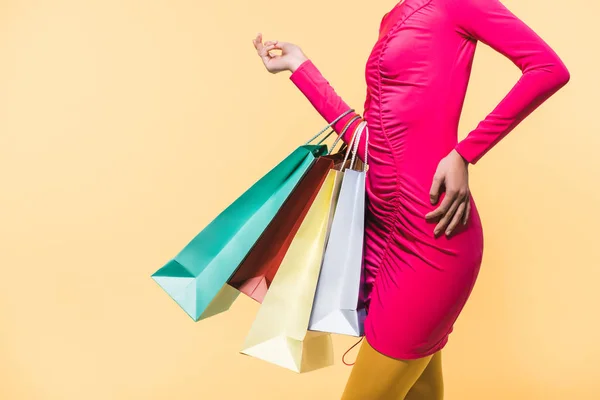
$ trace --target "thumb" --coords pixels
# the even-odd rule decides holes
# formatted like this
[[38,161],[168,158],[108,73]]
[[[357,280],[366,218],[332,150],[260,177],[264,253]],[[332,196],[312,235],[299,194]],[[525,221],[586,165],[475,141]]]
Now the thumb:
[[439,194],[442,184],[444,180],[442,175],[438,174],[436,174],[433,179],[433,182],[430,191],[430,200],[431,204],[436,204],[439,198]]
[[274,41],[274,48],[282,50],[284,53],[292,48],[293,46],[291,43],[279,41],[275,40],[277,41]]

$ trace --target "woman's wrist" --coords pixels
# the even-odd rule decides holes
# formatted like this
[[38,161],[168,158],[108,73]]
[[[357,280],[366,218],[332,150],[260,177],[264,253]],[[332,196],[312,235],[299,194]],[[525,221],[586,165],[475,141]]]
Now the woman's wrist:
[[308,61],[308,59],[307,57],[303,55],[291,60],[288,70],[293,73],[306,61]]
[[[355,128],[349,136],[350,140],[354,135],[354,133],[359,124],[364,121],[363,117],[358,114],[354,115],[360,117],[357,119],[355,119],[352,114],[351,114],[344,118],[348,118],[348,120],[340,132],[342,132],[347,131],[350,126],[352,124],[356,123]],[[345,133],[348,134],[347,132]]]
[[457,154],[458,158],[461,159],[466,167],[468,167],[470,163],[469,162],[465,156],[455,147],[453,150],[453,152]]

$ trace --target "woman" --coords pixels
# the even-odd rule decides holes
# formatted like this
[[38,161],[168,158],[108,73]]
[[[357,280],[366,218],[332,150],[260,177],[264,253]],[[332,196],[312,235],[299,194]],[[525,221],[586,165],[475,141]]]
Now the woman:
[[[378,38],[366,63],[367,90],[363,116],[369,128],[369,171],[367,175],[367,212],[365,226],[366,297],[368,314],[365,323],[365,337],[343,394],[343,400],[408,399],[443,399],[441,353],[456,320],[471,293],[479,271],[483,252],[483,235],[481,222],[468,186],[468,165],[474,164],[538,106],[568,82],[570,74],[561,60],[545,41],[497,0],[405,0],[396,4],[381,20]],[[477,41],[483,42],[510,59],[522,72],[521,78],[490,114],[461,141],[457,143],[457,130]],[[291,71],[290,78],[328,123],[350,109],[299,47],[290,43],[271,41],[263,42],[261,33],[252,41],[269,72]],[[352,112],[333,125],[337,134],[357,114]],[[352,122],[342,139],[348,143],[360,118]],[[365,142],[361,141],[358,156],[364,158]],[[281,54],[271,54],[271,50],[282,50]]]

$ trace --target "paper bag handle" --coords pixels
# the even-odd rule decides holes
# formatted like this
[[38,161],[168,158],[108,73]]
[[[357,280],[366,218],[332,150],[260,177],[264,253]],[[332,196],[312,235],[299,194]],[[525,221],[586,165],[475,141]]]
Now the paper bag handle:
[[368,134],[367,121],[363,120],[359,124],[355,130],[352,138],[349,145],[343,162],[341,171],[345,170],[345,165],[349,155],[352,151],[352,158],[350,164],[350,169],[354,169],[359,146],[362,135],[363,130],[366,130],[366,134],[365,153],[363,171],[366,171],[368,166],[367,164],[368,150]]
[[[331,154],[333,150],[349,128],[355,120],[361,119],[360,115],[356,115],[348,122],[334,142],[331,147],[331,149],[328,154]],[[349,143],[351,144],[347,146],[349,150],[353,143]]]
[[[308,145],[320,136],[326,131],[334,125],[341,119],[345,116],[355,111],[354,109],[349,109],[343,113],[331,122],[324,128],[304,144]],[[328,138],[331,134],[335,132],[333,128],[325,137],[318,142],[318,144],[320,144]]]
[[[366,132],[365,141],[365,150],[363,167],[363,171],[367,172],[368,166],[368,152],[369,132],[366,120],[365,122],[364,120],[364,131]],[[353,156],[350,164],[352,169],[354,169],[356,157],[358,153],[358,149],[360,141],[360,135],[356,142],[353,152]]]

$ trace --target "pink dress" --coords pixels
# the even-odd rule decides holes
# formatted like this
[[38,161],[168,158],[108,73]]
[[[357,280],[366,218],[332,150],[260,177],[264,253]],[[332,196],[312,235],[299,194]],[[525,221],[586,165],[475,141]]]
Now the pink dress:
[[[466,225],[460,225],[452,236],[435,238],[433,232],[436,223],[426,221],[424,216],[438,206],[430,203],[429,192],[438,162],[454,149],[473,165],[539,105],[568,82],[570,75],[560,58],[538,35],[497,0],[404,0],[386,13],[381,21],[378,38],[366,63],[367,92],[363,116],[369,127],[369,170],[367,174],[367,208],[364,251],[367,311],[365,338],[379,352],[394,358],[413,359],[431,354],[443,348],[453,327],[475,284],[483,255],[483,234],[481,222],[472,196],[470,219]],[[457,142],[457,130],[477,41],[485,43],[506,56],[522,71],[522,76],[506,96],[484,120],[461,141]],[[289,77],[323,117],[330,122],[350,108],[336,93],[311,60],[306,60]],[[333,126],[338,134],[356,113],[350,113]],[[360,120],[356,120],[342,139],[347,143]],[[364,140],[359,145],[359,157],[364,158]]]

